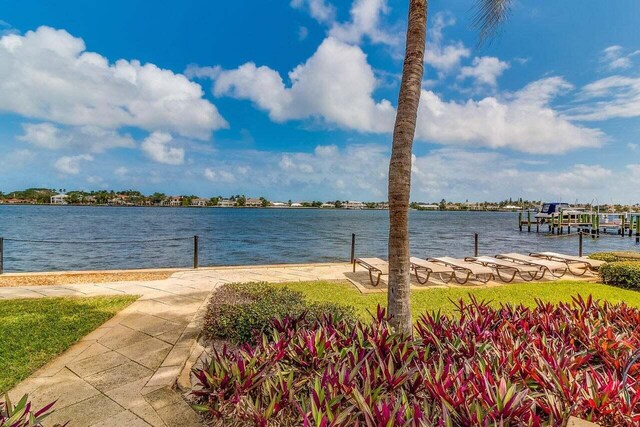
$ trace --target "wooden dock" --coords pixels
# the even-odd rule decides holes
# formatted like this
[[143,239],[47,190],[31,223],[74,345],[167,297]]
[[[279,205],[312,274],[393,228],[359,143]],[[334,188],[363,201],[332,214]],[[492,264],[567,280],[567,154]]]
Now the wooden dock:
[[535,227],[535,232],[540,232],[541,228],[546,226],[549,234],[560,235],[578,232],[598,239],[601,234],[614,235],[625,237],[635,237],[636,244],[640,244],[640,212],[608,213],[600,213],[592,211],[585,211],[567,209],[558,211],[548,218],[535,218],[535,212],[530,210],[518,212],[518,226],[521,233],[526,228],[529,233]]

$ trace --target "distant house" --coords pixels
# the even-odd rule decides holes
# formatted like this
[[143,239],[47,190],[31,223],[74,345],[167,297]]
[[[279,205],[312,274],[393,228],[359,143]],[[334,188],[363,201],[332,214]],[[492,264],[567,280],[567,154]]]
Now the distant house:
[[53,204],[60,205],[64,205],[68,204],[68,200],[67,202],[68,196],[65,194],[57,194],[50,197],[50,203]]
[[194,198],[196,199],[192,199],[190,203],[190,206],[197,207],[206,207],[208,203],[208,200],[203,198]]
[[296,202],[292,203],[291,203],[290,207],[297,208],[303,207],[302,203]]
[[222,207],[234,207],[236,206],[236,202],[234,200],[226,199],[220,199],[217,206]]
[[428,210],[438,210],[440,209],[439,205],[435,204],[429,204],[419,203],[418,206],[419,209]]
[[271,207],[275,207],[279,208],[288,207],[288,204],[283,202],[271,202],[270,205]]
[[261,207],[262,205],[262,200],[258,198],[247,198],[246,201],[245,206],[248,207]]
[[335,203],[323,203],[321,206],[321,208],[335,208]]
[[344,205],[343,203],[343,207],[347,209],[362,209],[366,208],[366,205],[364,203],[357,201],[347,201]]
[[389,203],[387,202],[379,202],[381,203],[377,203],[376,206],[377,209],[389,209]]
[[108,200],[109,205],[115,205],[122,206],[127,205],[129,204],[128,200],[128,196],[120,194]]
[[182,204],[182,196],[170,196],[161,202],[161,206],[170,206],[174,207],[183,205]]
[[9,198],[7,199],[3,199],[5,200],[0,199],[0,203],[13,204],[35,204],[36,200],[29,199],[13,198]]
[[502,208],[503,210],[512,211],[516,211],[521,210],[521,207],[513,205],[507,205]]

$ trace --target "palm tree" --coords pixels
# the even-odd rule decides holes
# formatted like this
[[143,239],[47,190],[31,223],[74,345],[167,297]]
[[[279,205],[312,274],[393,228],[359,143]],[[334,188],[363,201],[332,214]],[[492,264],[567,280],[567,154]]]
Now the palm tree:
[[[426,34],[428,0],[410,0],[409,4],[408,25],[406,39],[406,48],[399,94],[397,112],[393,135],[393,141],[389,171],[389,183],[388,190],[390,223],[388,251],[389,263],[388,308],[392,326],[399,332],[411,334],[412,326],[410,307],[410,257],[408,227],[408,216],[410,197],[412,151],[423,73],[423,68]],[[512,0],[477,0],[478,4],[474,24],[479,31],[481,42],[490,38],[507,15]]]

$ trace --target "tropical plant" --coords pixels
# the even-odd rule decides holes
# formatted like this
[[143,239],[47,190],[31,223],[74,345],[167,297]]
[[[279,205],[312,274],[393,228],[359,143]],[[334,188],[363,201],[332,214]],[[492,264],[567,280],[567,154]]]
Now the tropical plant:
[[[51,409],[56,402],[53,402],[38,410],[34,410],[31,403],[28,399],[28,395],[24,395],[16,405],[13,405],[7,393],[4,403],[0,401],[0,427],[41,427],[44,419],[52,413]],[[59,423],[53,427],[62,427]]]
[[[389,267],[388,294],[388,309],[391,316],[391,324],[399,331],[411,334],[412,326],[409,304],[410,284],[410,258],[408,224],[412,160],[412,148],[415,132],[418,108],[422,84],[424,55],[426,38],[427,10],[427,0],[410,0],[405,54],[393,135],[393,140],[389,170],[389,180],[388,191],[390,224],[388,249]],[[499,24],[506,18],[511,0],[479,0],[475,23],[480,33],[481,40],[489,39]]]
[[193,371],[198,382],[193,392],[197,400],[196,409],[208,413],[223,426],[278,426],[283,425],[328,426],[563,426],[571,415],[595,422],[602,426],[637,426],[640,421],[640,363],[633,357],[640,345],[640,310],[621,304],[616,305],[578,298],[572,302],[555,305],[539,302],[535,308],[507,305],[496,307],[472,299],[470,303],[457,302],[457,314],[447,316],[436,313],[423,315],[418,319],[413,336],[394,332],[381,308],[372,322],[354,324],[325,317],[310,320],[304,316],[274,320],[272,330],[254,345],[245,345],[236,350],[212,351],[211,359],[203,368]]

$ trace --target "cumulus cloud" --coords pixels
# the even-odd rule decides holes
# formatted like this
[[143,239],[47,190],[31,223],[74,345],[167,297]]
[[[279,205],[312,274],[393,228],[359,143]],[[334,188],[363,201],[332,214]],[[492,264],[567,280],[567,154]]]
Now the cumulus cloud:
[[497,78],[501,76],[504,71],[510,67],[509,63],[502,61],[495,57],[484,57],[475,57],[471,66],[466,66],[462,67],[458,76],[458,80],[472,79],[477,84],[490,86],[495,88],[497,85]]
[[314,19],[321,23],[332,23],[335,19],[336,11],[334,6],[324,0],[291,0],[290,4],[293,8],[307,11]]
[[633,64],[632,60],[636,56],[640,55],[640,50],[637,50],[630,53],[626,53],[624,47],[617,45],[613,45],[606,48],[602,51],[600,60],[609,71],[620,70],[630,68]]
[[84,162],[90,162],[94,160],[94,156],[87,154],[81,154],[83,155],[69,156],[64,156],[59,158],[55,161],[53,165],[56,170],[62,174],[75,175],[79,174],[81,170],[81,164]]
[[600,146],[605,139],[604,133],[599,130],[578,126],[554,110],[549,105],[550,100],[573,87],[563,79],[558,77],[552,77],[534,82],[512,95],[501,98],[487,97],[478,101],[470,100],[465,102],[445,101],[432,91],[422,90],[418,116],[417,138],[444,144],[470,144],[492,148],[509,148],[523,152],[547,154],[565,152],[576,148]]
[[52,150],[67,149],[77,149],[94,153],[100,153],[113,148],[132,148],[136,146],[132,137],[128,135],[121,135],[116,131],[93,126],[68,127],[62,128],[47,122],[42,123],[26,123],[22,125],[24,133],[16,139],[44,148]]
[[143,64],[136,60],[119,59],[113,63],[98,53],[87,51],[84,41],[64,31],[44,26],[23,35],[9,34],[0,37],[0,110],[28,117],[66,125],[114,129],[127,126],[137,127],[151,132],[158,131],[172,132],[187,137],[208,139],[212,131],[228,126],[226,122],[218,112],[215,106],[205,99],[201,87],[184,76],[149,63]]
[[171,165],[179,165],[184,163],[184,159],[185,153],[183,148],[174,147],[169,145],[173,140],[173,138],[170,134],[162,132],[154,132],[142,141],[141,148],[146,155],[152,160],[156,162]]
[[586,85],[581,89],[579,99],[583,104],[568,111],[572,118],[576,120],[593,121],[607,120],[613,118],[630,118],[640,116],[640,78],[616,75],[601,79]]
[[216,96],[229,96],[239,99],[249,99],[259,108],[267,111],[271,119],[278,122],[311,118],[319,119],[342,128],[366,132],[388,132],[393,126],[394,110],[389,101],[385,100],[376,103],[373,98],[373,92],[376,87],[376,79],[364,53],[359,47],[347,44],[333,37],[324,40],[312,57],[289,73],[291,85],[287,87],[278,72],[266,66],[257,66],[253,63],[247,63],[233,70],[221,70],[214,81],[213,91]]
[[455,17],[449,12],[439,12],[435,14],[428,31],[427,44],[425,52],[425,62],[437,70],[441,77],[459,67],[462,59],[469,57],[471,54],[470,50],[464,46],[463,42],[455,42],[444,45],[444,38],[443,33],[444,29],[455,24]]
[[228,171],[223,169],[219,169],[205,168],[204,173],[204,177],[208,180],[212,182],[231,183],[236,181],[236,178],[234,174]]
[[390,33],[383,29],[381,24],[382,16],[388,12],[387,0],[354,0],[350,12],[351,20],[343,23],[334,23],[329,32],[329,35],[348,43],[360,43],[363,37],[367,37],[374,43],[381,43],[391,45],[397,44],[401,39],[395,34]]

